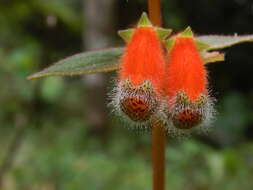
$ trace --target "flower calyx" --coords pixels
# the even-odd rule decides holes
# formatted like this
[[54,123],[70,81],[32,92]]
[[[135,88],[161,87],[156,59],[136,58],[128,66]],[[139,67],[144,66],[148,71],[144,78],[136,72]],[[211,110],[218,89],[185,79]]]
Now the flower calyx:
[[127,29],[118,31],[118,35],[126,42],[129,42],[131,39],[136,28],[141,27],[150,27],[154,28],[158,36],[161,41],[165,40],[172,32],[172,29],[167,29],[159,27],[154,27],[148,17],[146,13],[142,13],[141,17],[138,22],[137,27],[132,29]]

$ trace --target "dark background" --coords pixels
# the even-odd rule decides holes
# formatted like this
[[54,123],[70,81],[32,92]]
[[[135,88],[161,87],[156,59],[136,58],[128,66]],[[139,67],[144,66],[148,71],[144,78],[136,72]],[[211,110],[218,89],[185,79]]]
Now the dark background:
[[[0,164],[0,189],[13,190],[78,190],[82,189],[95,190],[142,190],[151,189],[150,144],[150,133],[138,133],[127,129],[110,114],[110,109],[105,107],[107,103],[106,94],[110,91],[114,74],[92,75],[88,77],[56,77],[27,81],[26,77],[60,59],[84,50],[123,45],[123,41],[116,35],[117,30],[134,26],[143,11],[146,11],[146,0],[25,0],[0,0]],[[253,44],[247,43],[224,50],[226,61],[208,65],[212,95],[217,99],[216,108],[218,113],[211,132],[207,135],[194,135],[187,139],[181,140],[169,137],[167,139],[166,159],[167,167],[167,189],[180,190],[239,190],[250,190],[253,186],[253,81],[252,70]],[[253,0],[163,0],[162,4],[164,25],[178,32],[190,25],[196,34],[253,34]]]

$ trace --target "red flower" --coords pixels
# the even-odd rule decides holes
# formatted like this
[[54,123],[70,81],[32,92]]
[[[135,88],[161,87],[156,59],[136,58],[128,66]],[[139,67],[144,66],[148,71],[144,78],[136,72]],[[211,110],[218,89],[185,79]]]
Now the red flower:
[[203,60],[199,54],[193,39],[189,37],[177,37],[174,45],[169,54],[169,67],[167,75],[168,77],[168,96],[171,98],[175,96],[179,91],[184,91],[190,100],[194,101],[199,98],[200,94],[207,94],[207,75]]
[[196,45],[192,37],[187,37],[177,36],[171,49],[169,53],[169,59],[167,75],[167,93],[169,100],[169,115],[173,122],[174,126],[181,129],[188,129],[208,121],[211,115],[212,111],[212,104],[208,96],[207,83],[207,73],[204,64],[203,60],[197,49]]
[[133,121],[139,122],[143,122],[147,121],[154,115],[158,112],[160,103],[160,98],[163,91],[164,86],[165,66],[163,54],[163,49],[160,41],[155,29],[151,26],[138,26],[134,31],[130,40],[127,45],[125,52],[121,59],[119,75],[118,82],[118,86],[116,90],[116,97],[114,101],[115,106],[118,110],[129,118]]
[[152,84],[154,89],[159,92],[163,89],[164,85],[165,68],[164,63],[163,50],[160,41],[156,32],[153,27],[137,27],[134,32],[131,41],[128,42],[127,48],[121,60],[120,70],[119,75],[119,80],[121,81],[129,79],[132,85],[136,86],[141,85],[144,81],[148,80]]

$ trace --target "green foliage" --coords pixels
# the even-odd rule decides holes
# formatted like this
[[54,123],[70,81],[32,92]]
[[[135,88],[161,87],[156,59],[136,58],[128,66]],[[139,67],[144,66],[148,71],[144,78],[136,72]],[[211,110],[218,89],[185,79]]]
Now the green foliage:
[[241,36],[236,34],[233,36],[224,36],[214,35],[200,36],[196,37],[201,41],[206,42],[204,43],[209,44],[209,47],[206,49],[209,50],[215,50],[222,49],[233,46],[234,45],[246,42],[252,42],[253,40],[253,35],[243,35]]
[[[78,120],[67,121],[67,124],[72,123],[71,128],[65,126],[58,131],[56,136],[47,134],[55,132],[52,130],[48,131],[32,132],[27,139],[23,150],[19,156],[19,164],[10,171],[10,178],[20,185],[18,189],[28,187],[42,187],[49,183],[54,188],[58,187],[63,190],[74,189],[78,190],[86,188],[97,190],[108,190],[112,189],[119,190],[133,189],[138,190],[149,189],[151,185],[151,169],[149,163],[148,138],[137,140],[138,136],[133,136],[131,132],[123,131],[127,129],[121,129],[113,132],[109,142],[110,146],[106,148],[103,144],[95,143],[93,138],[88,135],[84,126],[80,125]],[[167,146],[166,155],[168,188],[175,190],[183,190],[187,186],[187,190],[204,189],[212,190],[219,189],[228,189],[235,190],[239,188],[250,190],[252,186],[251,180],[252,176],[252,169],[248,155],[253,154],[253,143],[243,144],[237,147],[220,150],[214,149],[195,140],[183,140],[185,141],[172,142]]]
[[[80,79],[75,77],[70,78],[52,77],[41,80],[27,81],[26,76],[43,68],[48,64],[80,50],[82,27],[81,22],[82,14],[80,8],[80,1],[56,0],[52,1],[38,0],[3,0],[0,4],[0,104],[0,165],[2,164],[9,146],[17,131],[19,125],[25,120],[25,135],[19,143],[21,145],[14,157],[14,164],[3,177],[3,190],[22,190],[41,189],[80,190],[84,189],[95,190],[145,190],[151,188],[150,147],[149,134],[134,134],[122,127],[122,123],[112,124],[108,127],[109,135],[104,139],[102,131],[94,134],[94,127],[89,125],[84,113],[87,112],[86,87]],[[208,136],[177,141],[168,138],[167,155],[167,175],[168,189],[179,190],[194,190],[198,189],[217,190],[251,190],[253,185],[252,178],[253,169],[252,164],[253,146],[251,134],[252,126],[252,84],[249,82],[252,70],[252,46],[249,44],[227,50],[229,63],[210,65],[210,85],[216,88],[213,91],[214,96],[219,96],[217,105],[218,113],[214,128]],[[202,29],[192,26],[197,31],[206,30],[210,33],[215,33],[209,28],[215,28],[214,23],[218,23],[217,12],[209,12],[213,10],[222,9],[221,16],[226,13],[226,24],[221,20],[214,31],[221,31],[225,34],[234,30],[225,27],[237,27],[236,31],[248,33],[252,28],[252,20],[247,11],[236,14],[232,12],[233,16],[227,16],[228,12],[215,4],[219,3],[229,4],[222,1],[200,1],[194,5],[201,7],[195,12],[192,6],[188,6],[191,14],[195,14],[202,19],[201,11],[207,2],[208,8],[205,18],[214,16],[215,22],[203,24]],[[190,18],[177,5],[178,1],[163,1],[165,25],[178,30],[184,29],[184,23],[189,23]],[[48,25],[47,20],[48,16],[53,16],[57,21],[54,26]],[[136,1],[125,1],[127,5]],[[241,10],[243,5],[235,7]],[[184,3],[192,4],[191,0]],[[125,19],[130,16],[128,11]],[[249,24],[245,21],[249,18]]]
[[122,54],[123,50],[123,48],[110,48],[112,49],[108,49],[88,52],[75,55],[62,60],[58,62],[38,73],[36,73],[28,77],[28,79],[32,79],[44,77],[49,76],[62,76],[67,75],[65,76],[79,75],[95,73],[100,72],[106,72],[113,71],[118,69],[118,65],[119,59]]
[[219,114],[218,113],[216,122],[214,123],[216,140],[220,142],[223,146],[226,146],[240,142],[242,139],[247,126],[250,125],[251,120],[252,122],[252,117],[250,109],[246,102],[244,97],[240,94],[239,93],[231,92],[231,94],[224,97],[220,102],[220,109],[219,111],[223,114]]

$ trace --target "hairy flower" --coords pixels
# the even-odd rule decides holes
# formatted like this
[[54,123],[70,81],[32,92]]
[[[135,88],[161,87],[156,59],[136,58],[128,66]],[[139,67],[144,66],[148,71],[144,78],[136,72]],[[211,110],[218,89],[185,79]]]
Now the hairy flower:
[[195,43],[193,37],[176,36],[174,40],[173,45],[169,52],[167,76],[167,93],[169,100],[169,116],[173,122],[174,126],[180,129],[189,129],[202,124],[206,124],[210,119],[213,113],[212,108],[212,102],[208,94],[208,87],[207,74],[203,59],[202,58],[198,51]]
[[121,60],[120,70],[119,73],[120,81],[127,79],[129,79],[134,86],[140,85],[146,80],[152,83],[153,87],[158,91],[159,91],[163,88],[164,82],[165,67],[164,63],[163,52],[161,44],[157,34],[153,27],[137,27],[134,32],[131,41],[128,43],[127,48]]
[[134,29],[132,36],[120,61],[120,67],[117,86],[114,98],[114,104],[117,110],[122,113],[134,122],[145,122],[158,113],[160,109],[161,101],[161,97],[164,87],[165,66],[162,46],[155,28],[151,26],[139,26]]

